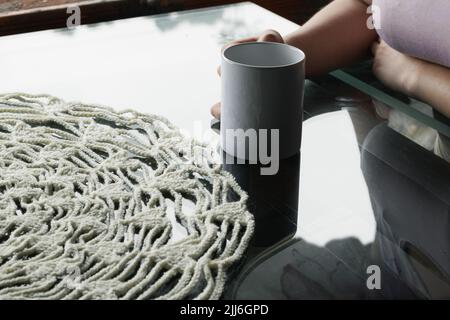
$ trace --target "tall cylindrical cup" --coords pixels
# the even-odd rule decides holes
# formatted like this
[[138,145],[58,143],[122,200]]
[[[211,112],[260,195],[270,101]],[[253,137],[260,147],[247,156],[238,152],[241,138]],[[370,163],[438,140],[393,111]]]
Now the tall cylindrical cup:
[[269,155],[273,157],[278,155],[280,160],[294,155],[300,151],[302,124],[305,69],[305,54],[297,48],[285,44],[268,42],[252,42],[238,44],[225,49],[222,54],[222,67],[221,147],[226,153],[239,159],[258,160],[266,160]]

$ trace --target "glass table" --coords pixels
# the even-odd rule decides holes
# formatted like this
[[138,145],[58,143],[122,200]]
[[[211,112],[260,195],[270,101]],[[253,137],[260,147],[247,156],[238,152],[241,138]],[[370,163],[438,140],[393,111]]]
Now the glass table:
[[[450,133],[449,121],[421,102],[402,96],[383,87],[370,74],[370,60],[343,70],[339,70],[320,78],[306,81],[302,149],[296,156],[282,161],[278,174],[274,176],[260,176],[256,165],[225,165],[249,194],[249,209],[256,217],[256,232],[245,259],[233,271],[223,297],[227,299],[345,299],[450,298]],[[299,26],[251,3],[246,2],[222,7],[121,20],[78,27],[72,30],[52,30],[0,38],[0,92],[48,93],[69,101],[76,100],[107,105],[118,109],[133,108],[141,112],[163,115],[187,133],[207,141],[217,140],[220,123],[212,120],[208,109],[219,97],[220,81],[216,74],[216,67],[220,61],[220,47],[231,40],[256,34],[270,27],[286,34]],[[380,285],[371,286],[371,273],[379,275]]]

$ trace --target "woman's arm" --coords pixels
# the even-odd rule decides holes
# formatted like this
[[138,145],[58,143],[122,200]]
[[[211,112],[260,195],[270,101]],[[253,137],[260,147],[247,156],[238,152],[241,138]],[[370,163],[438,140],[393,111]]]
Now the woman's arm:
[[371,45],[377,38],[376,31],[368,27],[368,21],[371,15],[367,13],[369,6],[373,0],[335,0],[323,9],[296,31],[284,37],[286,43],[297,47],[304,51],[306,55],[306,76],[313,76],[323,74],[330,71],[353,63],[368,53]]
[[450,69],[437,65],[423,61],[419,61],[420,66],[418,68],[419,72],[415,78],[416,79],[409,91],[411,96],[413,96],[427,103],[432,106],[440,112],[450,118]]
[[[304,51],[306,55],[306,76],[308,77],[323,74],[330,71],[353,63],[370,51],[370,46],[377,38],[376,31],[368,28],[367,23],[370,16],[367,11],[373,0],[335,0],[324,8],[296,31],[288,35],[283,38],[278,32],[271,30],[267,31],[261,35],[236,41],[228,45],[245,42],[260,41],[284,42],[297,47]],[[220,111],[221,105],[218,103],[211,108],[212,115],[216,118],[220,118]],[[220,76],[220,66],[218,72]]]
[[379,43],[375,42],[372,47],[374,58],[373,72],[384,84],[391,88],[418,99],[432,106],[440,112],[450,118],[450,69],[445,67],[424,61],[401,53],[390,47],[384,42]]

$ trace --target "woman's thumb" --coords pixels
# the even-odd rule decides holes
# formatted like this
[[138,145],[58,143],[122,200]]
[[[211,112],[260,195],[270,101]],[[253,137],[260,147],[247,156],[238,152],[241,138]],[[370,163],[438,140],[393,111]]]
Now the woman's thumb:
[[267,42],[273,42],[284,43],[284,40],[280,33],[274,30],[268,30],[264,32],[263,33],[258,39],[258,41]]

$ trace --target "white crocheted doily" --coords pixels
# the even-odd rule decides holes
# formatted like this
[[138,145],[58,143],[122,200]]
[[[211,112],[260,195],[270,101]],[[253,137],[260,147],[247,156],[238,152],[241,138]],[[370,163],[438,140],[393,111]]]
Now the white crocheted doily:
[[0,299],[217,299],[222,295],[228,269],[242,257],[254,229],[254,219],[245,207],[247,197],[231,176],[220,168],[194,157],[206,150],[205,146],[185,137],[164,118],[130,111],[117,112],[107,107],[77,103],[67,103],[55,97],[20,94],[0,95]]

